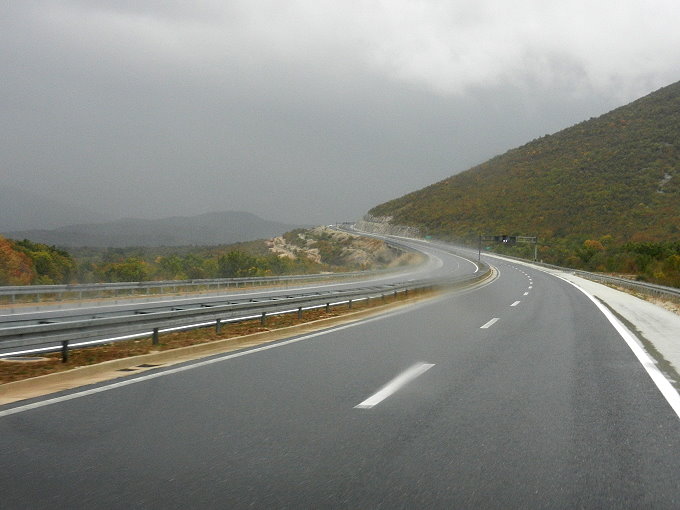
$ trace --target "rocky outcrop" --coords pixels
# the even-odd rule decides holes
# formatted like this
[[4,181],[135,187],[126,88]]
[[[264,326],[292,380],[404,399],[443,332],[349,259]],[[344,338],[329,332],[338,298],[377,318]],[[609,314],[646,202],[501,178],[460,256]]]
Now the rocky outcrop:
[[340,231],[322,226],[307,230],[296,230],[272,239],[267,242],[270,251],[281,257],[285,257],[293,259],[306,258],[316,263],[325,264],[332,267],[340,267],[350,269],[376,269],[410,264],[418,262],[416,253],[405,252],[388,244],[381,240]]
[[416,227],[392,224],[392,217],[388,216],[373,216],[367,213],[362,219],[356,223],[355,228],[360,231],[380,234],[393,235],[416,238],[420,237],[420,230]]

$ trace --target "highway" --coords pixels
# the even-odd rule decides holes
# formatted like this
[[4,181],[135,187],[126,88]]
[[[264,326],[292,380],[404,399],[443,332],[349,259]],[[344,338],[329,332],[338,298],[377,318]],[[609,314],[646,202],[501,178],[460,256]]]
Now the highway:
[[[572,285],[534,268],[493,259],[499,277],[472,290],[452,293],[374,318],[263,346],[33,400],[0,407],[0,499],[3,508],[676,508],[680,507],[680,419],[626,342],[591,300]],[[436,271],[475,269],[433,246],[441,265]]]
[[[226,289],[195,295],[165,295],[153,297],[122,298],[98,302],[78,302],[64,303],[58,302],[46,303],[36,307],[18,307],[14,309],[0,310],[0,327],[6,328],[24,325],[39,324],[45,321],[51,322],[68,321],[98,317],[108,317],[123,316],[132,313],[149,313],[153,311],[206,306],[211,306],[226,302],[247,302],[251,300],[287,296],[305,293],[347,290],[374,285],[380,285],[432,278],[444,278],[448,276],[472,274],[479,270],[476,265],[454,255],[445,247],[432,248],[428,252],[429,257],[421,264],[415,267],[405,267],[394,271],[370,273],[364,278],[334,282],[316,282],[279,287],[244,289]],[[422,249],[418,241],[395,240],[394,242],[411,249]],[[446,258],[446,266],[442,259]]]

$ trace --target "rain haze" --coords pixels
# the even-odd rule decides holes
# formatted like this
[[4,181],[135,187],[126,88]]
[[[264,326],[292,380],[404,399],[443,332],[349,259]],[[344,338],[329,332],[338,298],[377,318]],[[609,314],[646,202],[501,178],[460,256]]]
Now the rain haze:
[[249,211],[267,219],[308,224],[358,219],[372,206],[448,177],[509,149],[607,111],[680,79],[680,4],[677,0],[603,1],[488,0],[466,1],[243,0],[225,1],[21,0],[5,2],[0,9],[0,124],[1,184],[83,207],[113,219],[130,216],[152,218],[227,210]]

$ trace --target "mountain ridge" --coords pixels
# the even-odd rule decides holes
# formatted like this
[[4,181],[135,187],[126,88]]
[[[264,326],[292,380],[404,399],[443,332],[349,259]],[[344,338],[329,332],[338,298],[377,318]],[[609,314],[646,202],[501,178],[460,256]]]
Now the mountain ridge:
[[64,247],[112,247],[206,245],[227,244],[264,238],[270,238],[300,226],[263,219],[252,213],[241,211],[222,211],[205,213],[193,216],[176,216],[158,219],[126,218],[114,221],[99,223],[83,223],[63,226],[53,229],[16,230],[3,233],[5,237],[12,239],[30,239],[31,241]]
[[538,138],[456,175],[372,208],[367,214],[377,217],[389,217],[391,223],[419,227],[423,233],[449,239],[470,240],[482,234],[537,235],[547,242],[556,238],[583,239],[609,237],[617,242],[636,241],[680,241],[680,81],[597,117],[587,120],[553,134]]

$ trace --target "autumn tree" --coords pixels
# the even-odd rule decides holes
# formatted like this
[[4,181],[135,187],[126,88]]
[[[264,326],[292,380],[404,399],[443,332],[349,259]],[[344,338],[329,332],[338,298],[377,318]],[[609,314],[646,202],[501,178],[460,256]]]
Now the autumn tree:
[[12,243],[0,235],[0,285],[25,285],[30,284],[35,276],[35,272],[30,257],[14,248]]

